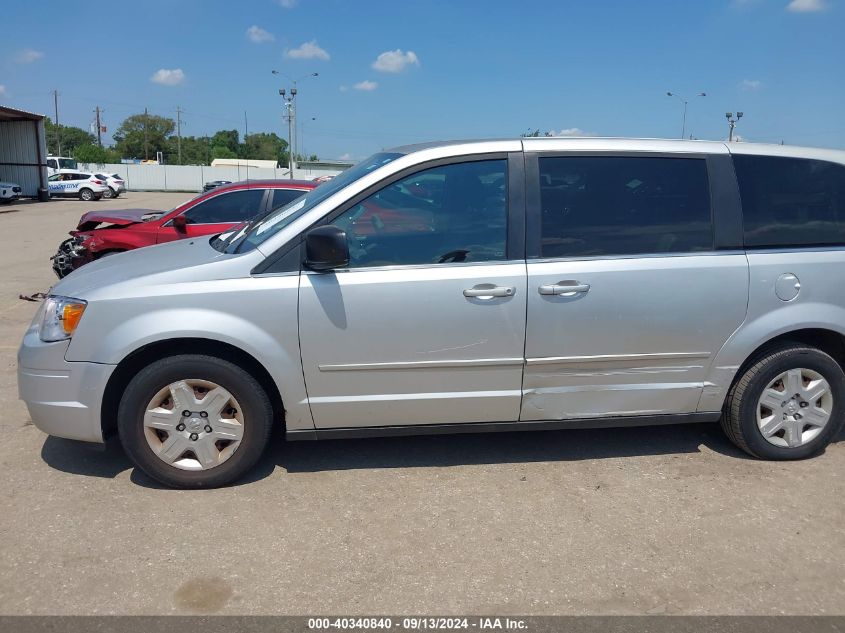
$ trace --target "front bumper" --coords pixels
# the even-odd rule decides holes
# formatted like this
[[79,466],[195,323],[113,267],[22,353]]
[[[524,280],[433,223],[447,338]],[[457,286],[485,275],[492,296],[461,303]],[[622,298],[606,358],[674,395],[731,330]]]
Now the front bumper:
[[34,328],[29,328],[18,352],[18,380],[19,396],[27,405],[32,421],[36,427],[47,434],[70,439],[103,443],[101,412],[104,391],[110,376],[116,366],[86,362],[69,362],[64,359],[70,341],[48,343],[42,342]]
[[51,258],[52,262],[52,267],[56,275],[61,279],[83,265],[94,260],[91,253],[83,244],[86,238],[74,236],[65,240],[60,244],[56,254]]

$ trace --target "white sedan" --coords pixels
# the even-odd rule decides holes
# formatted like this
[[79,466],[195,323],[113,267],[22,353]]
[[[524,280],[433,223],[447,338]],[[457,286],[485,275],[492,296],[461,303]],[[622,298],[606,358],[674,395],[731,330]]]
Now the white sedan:
[[61,170],[60,172],[52,175],[48,179],[48,189],[51,197],[77,197],[82,201],[100,200],[109,189],[105,181],[93,174],[74,170]]

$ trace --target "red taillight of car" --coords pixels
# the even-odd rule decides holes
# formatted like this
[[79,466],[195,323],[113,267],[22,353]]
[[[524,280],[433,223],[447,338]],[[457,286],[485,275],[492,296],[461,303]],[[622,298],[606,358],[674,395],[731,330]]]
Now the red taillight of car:
[[95,179],[92,181],[94,184],[103,185],[104,183],[104,182],[100,180]]

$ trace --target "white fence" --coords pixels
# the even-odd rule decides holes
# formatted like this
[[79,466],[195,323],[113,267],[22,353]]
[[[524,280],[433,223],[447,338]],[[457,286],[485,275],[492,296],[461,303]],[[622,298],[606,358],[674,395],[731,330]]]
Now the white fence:
[[[224,167],[166,165],[112,164],[79,164],[80,170],[96,173],[117,173],[125,179],[127,190],[144,191],[177,191],[194,192],[201,191],[205,182],[215,180],[226,180],[233,181],[267,179],[285,179],[289,177],[289,169],[282,168]],[[299,169],[295,168],[293,178],[308,180],[324,175],[337,175],[340,171]]]

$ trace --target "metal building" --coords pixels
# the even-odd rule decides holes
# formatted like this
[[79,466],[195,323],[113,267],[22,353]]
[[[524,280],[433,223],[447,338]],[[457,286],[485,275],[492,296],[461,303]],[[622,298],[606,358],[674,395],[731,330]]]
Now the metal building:
[[47,189],[46,147],[44,115],[37,114],[7,107],[0,105],[0,181],[17,183],[21,186],[24,196],[37,197],[39,188]]

